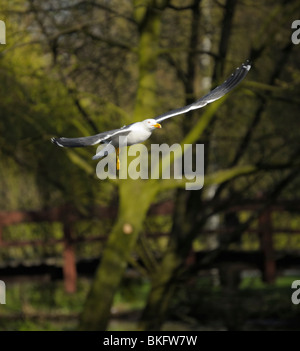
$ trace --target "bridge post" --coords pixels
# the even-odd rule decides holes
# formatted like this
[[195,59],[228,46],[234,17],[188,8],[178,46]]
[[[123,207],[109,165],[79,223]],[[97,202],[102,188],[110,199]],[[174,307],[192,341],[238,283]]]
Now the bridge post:
[[273,237],[271,217],[271,210],[267,209],[260,215],[259,220],[259,228],[260,246],[263,256],[263,281],[270,284],[274,283],[276,279],[276,268],[275,253],[273,245]]
[[66,293],[73,293],[76,291],[77,279],[76,261],[74,244],[73,243],[73,231],[71,223],[66,222],[63,227],[64,233],[64,245],[63,256],[64,260],[63,267],[64,285]]

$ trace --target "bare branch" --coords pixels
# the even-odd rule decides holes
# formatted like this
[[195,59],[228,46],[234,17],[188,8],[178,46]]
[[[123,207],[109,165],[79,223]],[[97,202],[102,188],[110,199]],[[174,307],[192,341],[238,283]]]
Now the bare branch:
[[72,5],[67,5],[59,7],[55,7],[51,6],[47,8],[37,8],[33,11],[32,7],[26,10],[3,10],[3,13],[10,15],[22,15],[31,14],[32,12],[37,11],[40,13],[47,13],[65,11],[70,10],[79,10],[84,7],[87,6],[85,7],[97,8],[103,10],[116,16],[116,17],[124,19],[131,23],[136,25],[136,23],[132,17],[128,17],[121,13],[120,13],[109,7],[94,1],[93,2],[85,1],[81,1]]
[[193,8],[193,4],[185,6],[177,6],[170,4],[169,3],[168,8],[169,8],[176,11],[180,11],[191,10]]

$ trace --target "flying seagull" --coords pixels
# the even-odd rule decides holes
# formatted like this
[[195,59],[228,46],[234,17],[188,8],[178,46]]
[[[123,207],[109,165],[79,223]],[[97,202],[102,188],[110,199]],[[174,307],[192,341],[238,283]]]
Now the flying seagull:
[[231,74],[231,76],[220,85],[193,103],[189,105],[167,112],[152,119],[146,119],[143,121],[130,124],[121,128],[100,133],[92,136],[75,138],[68,138],[62,137],[50,139],[53,143],[61,147],[82,147],[99,144],[106,144],[106,146],[91,159],[98,159],[110,153],[116,149],[117,161],[117,169],[118,171],[120,166],[119,157],[119,147],[128,146],[143,142],[149,138],[154,130],[158,128],[162,128],[160,123],[165,120],[172,117],[189,112],[189,111],[201,108],[212,102],[218,100],[234,88],[244,79],[251,67],[250,61],[246,61]]

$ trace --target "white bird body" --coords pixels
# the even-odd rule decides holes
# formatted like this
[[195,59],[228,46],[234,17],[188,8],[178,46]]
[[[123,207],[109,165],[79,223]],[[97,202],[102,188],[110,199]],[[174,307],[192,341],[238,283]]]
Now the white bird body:
[[[119,147],[132,145],[146,141],[151,135],[155,128],[161,128],[161,127],[155,120],[151,119],[146,119],[145,121],[133,123],[130,127],[131,132],[126,136],[122,137],[124,138],[124,145],[119,145]],[[115,147],[118,145],[114,145]]]
[[116,135],[115,137],[111,137],[111,141],[101,150],[92,158],[93,160],[98,159],[115,151],[115,150],[125,146],[129,146],[146,141],[151,135],[153,131],[157,128],[161,128],[161,125],[157,123],[154,119],[146,119],[145,121],[139,122],[134,123],[128,126],[127,131],[128,129],[128,134],[124,135]]

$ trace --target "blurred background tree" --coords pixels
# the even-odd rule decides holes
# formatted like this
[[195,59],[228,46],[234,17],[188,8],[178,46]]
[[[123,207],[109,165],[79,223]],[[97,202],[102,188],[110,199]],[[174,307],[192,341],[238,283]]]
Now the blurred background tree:
[[[0,47],[0,75],[1,79],[0,124],[2,210],[35,209],[71,204],[81,213],[86,214],[96,205],[118,205],[118,218],[105,224],[91,221],[85,231],[107,234],[107,241],[104,248],[96,246],[88,252],[101,255],[101,260],[82,311],[79,329],[84,330],[106,330],[109,321],[112,305],[129,262],[134,265],[150,280],[151,286],[140,324],[140,329],[159,330],[168,316],[179,286],[183,285],[199,270],[212,264],[222,252],[241,239],[242,234],[255,222],[261,213],[279,198],[294,198],[298,197],[299,172],[298,111],[300,74],[298,64],[299,48],[291,43],[291,24],[300,7],[299,1],[257,2],[249,0],[185,0],[64,1],[6,0],[1,3],[0,13],[7,26],[7,44]],[[74,137],[94,134],[147,118],[194,101],[222,81],[247,58],[252,59],[253,67],[243,84],[223,99],[201,110],[170,120],[146,143],[203,143],[205,147],[205,186],[199,191],[186,191],[181,183],[164,180],[113,180],[99,181],[91,157],[95,149],[57,149],[49,141],[54,134]],[[196,265],[185,265],[195,247],[206,240],[205,229],[220,226],[227,209],[244,204],[259,195],[263,199],[251,216],[236,218],[234,231],[225,236],[216,237],[204,246],[210,250]],[[150,206],[165,200],[174,202],[173,214],[165,221],[152,221],[148,215]],[[143,234],[157,231],[170,233],[167,242],[158,247]],[[56,237],[59,229],[44,225],[47,237]],[[24,230],[10,229],[17,237]],[[30,235],[32,229],[27,226],[25,230]],[[82,232],[79,223],[75,230]]]

